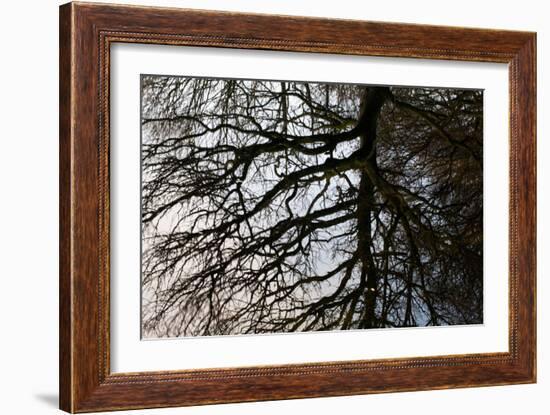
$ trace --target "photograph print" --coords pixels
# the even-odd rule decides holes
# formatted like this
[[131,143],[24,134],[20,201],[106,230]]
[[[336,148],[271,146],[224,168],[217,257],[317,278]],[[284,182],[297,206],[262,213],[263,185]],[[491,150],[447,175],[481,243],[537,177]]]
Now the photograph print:
[[188,337],[483,324],[483,90],[436,87],[376,85],[153,75],[141,75],[141,331],[143,339]]

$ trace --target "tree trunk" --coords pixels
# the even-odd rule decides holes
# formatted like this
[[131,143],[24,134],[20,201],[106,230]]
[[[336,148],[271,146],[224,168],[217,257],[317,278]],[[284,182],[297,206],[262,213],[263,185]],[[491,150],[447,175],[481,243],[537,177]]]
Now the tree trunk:
[[[377,274],[373,256],[374,248],[372,238],[372,226],[374,202],[374,185],[366,170],[362,168],[359,189],[357,209],[358,253],[362,264],[359,293],[363,294],[364,308],[359,323],[359,328],[372,328],[378,326],[375,312],[377,293]],[[389,93],[389,89],[385,87],[366,87],[363,95],[361,105],[361,111],[358,124],[361,127],[359,157],[375,171],[377,170],[376,155],[376,136],[377,122],[380,111]]]

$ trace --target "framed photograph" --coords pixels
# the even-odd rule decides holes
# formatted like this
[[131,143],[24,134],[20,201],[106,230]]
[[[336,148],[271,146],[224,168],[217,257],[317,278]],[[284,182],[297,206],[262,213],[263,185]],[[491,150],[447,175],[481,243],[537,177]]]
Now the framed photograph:
[[536,34],[524,32],[81,3],[70,3],[60,7],[60,407],[69,413],[526,383],[536,382],[536,170]]

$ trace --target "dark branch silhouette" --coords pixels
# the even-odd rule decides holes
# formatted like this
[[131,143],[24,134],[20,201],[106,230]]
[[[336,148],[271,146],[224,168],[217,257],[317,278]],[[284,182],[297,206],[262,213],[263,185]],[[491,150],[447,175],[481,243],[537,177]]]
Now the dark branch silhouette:
[[360,85],[213,79],[160,76],[142,76],[142,130],[143,334],[147,337],[214,335],[482,323],[483,315],[483,252],[482,169],[483,91],[436,88],[377,87]]

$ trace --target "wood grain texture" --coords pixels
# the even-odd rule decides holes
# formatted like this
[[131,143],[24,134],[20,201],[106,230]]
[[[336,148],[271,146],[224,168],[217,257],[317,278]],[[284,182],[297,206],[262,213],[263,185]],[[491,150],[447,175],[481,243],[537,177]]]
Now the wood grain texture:
[[[79,3],[70,3],[60,8],[60,408],[69,412],[80,412],[326,396],[534,382],[536,377],[535,270],[536,230],[536,161],[536,92],[535,79],[536,38],[534,33],[280,16],[275,16]],[[115,42],[162,44],[420,58],[509,63],[510,71],[510,313],[509,353],[303,364],[278,366],[119,374],[110,372],[109,311],[109,75],[110,45]]]
[[59,227],[60,249],[59,268],[60,272],[59,293],[59,322],[60,326],[59,335],[59,347],[60,351],[59,368],[60,377],[59,392],[59,399],[60,407],[67,410],[72,410],[72,385],[73,381],[72,360],[72,324],[71,317],[72,313],[71,264],[72,245],[70,232],[71,224],[71,152],[72,130],[71,122],[73,118],[71,105],[72,99],[71,74],[72,36],[72,22],[70,8],[66,7],[60,9],[59,70],[60,81],[59,90],[59,100],[60,104],[59,123],[60,144],[59,165],[60,174],[59,179],[60,196],[59,203]]

